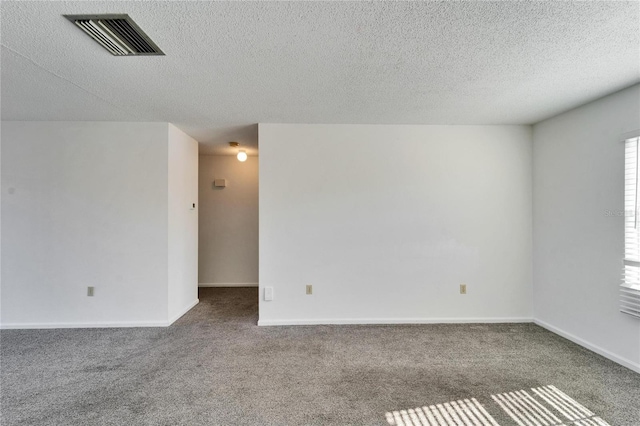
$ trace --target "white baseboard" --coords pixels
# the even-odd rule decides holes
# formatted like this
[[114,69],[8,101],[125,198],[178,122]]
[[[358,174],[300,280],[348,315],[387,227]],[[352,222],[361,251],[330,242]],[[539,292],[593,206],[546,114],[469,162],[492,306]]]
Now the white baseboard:
[[0,329],[52,329],[75,328],[81,329],[84,328],[120,328],[153,327],[167,327],[185,314],[197,304],[200,302],[197,298],[195,301],[191,303],[180,312],[168,321],[149,321],[127,322],[102,322],[80,323],[6,323],[0,324]]
[[166,321],[140,321],[138,322],[106,322],[84,323],[6,323],[0,324],[0,329],[52,329],[75,328],[121,328],[144,327],[166,327],[170,324]]
[[199,299],[195,299],[195,301],[194,301],[189,304],[183,309],[171,318],[169,320],[167,325],[171,325],[172,324],[184,315],[199,303]]
[[538,319],[534,319],[534,323],[550,331],[575,343],[600,355],[623,366],[628,368],[640,374],[640,364],[618,356],[609,351],[567,332]]
[[198,287],[258,287],[258,283],[200,283],[199,282]]
[[304,325],[381,325],[404,324],[455,324],[478,323],[529,323],[534,322],[532,318],[507,317],[503,318],[355,318],[333,319],[296,319],[274,320],[259,320],[257,325],[262,326]]

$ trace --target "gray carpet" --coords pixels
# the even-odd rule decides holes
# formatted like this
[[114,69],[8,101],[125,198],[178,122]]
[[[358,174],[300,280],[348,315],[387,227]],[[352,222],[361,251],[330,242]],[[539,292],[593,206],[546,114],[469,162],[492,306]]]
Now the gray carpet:
[[169,328],[24,330],[1,331],[1,425],[388,425],[384,413],[475,396],[502,426],[515,425],[490,398],[492,394],[553,384],[614,426],[640,426],[640,376],[533,324],[488,325],[328,326],[257,327],[257,288],[239,289],[200,289],[200,304]]

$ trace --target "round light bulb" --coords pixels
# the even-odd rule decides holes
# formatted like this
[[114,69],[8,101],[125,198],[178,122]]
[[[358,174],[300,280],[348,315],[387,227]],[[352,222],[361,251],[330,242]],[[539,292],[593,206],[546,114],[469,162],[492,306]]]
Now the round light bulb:
[[247,160],[247,155],[245,151],[244,150],[240,150],[237,155],[237,159],[241,162],[243,162]]

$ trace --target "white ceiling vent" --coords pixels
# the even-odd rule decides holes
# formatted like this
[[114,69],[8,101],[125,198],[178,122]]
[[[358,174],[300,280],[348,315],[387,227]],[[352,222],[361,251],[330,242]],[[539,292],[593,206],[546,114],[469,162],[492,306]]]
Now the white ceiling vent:
[[165,55],[158,47],[135,23],[127,14],[121,14],[115,15],[111,14],[109,15],[63,15],[90,36],[113,55],[118,56],[159,55]]

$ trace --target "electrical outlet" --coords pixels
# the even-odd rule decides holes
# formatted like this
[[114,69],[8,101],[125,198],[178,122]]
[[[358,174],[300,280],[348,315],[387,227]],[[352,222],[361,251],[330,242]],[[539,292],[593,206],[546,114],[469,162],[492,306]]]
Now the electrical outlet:
[[94,296],[94,288],[93,286],[89,286],[88,288],[87,286],[87,296],[92,297]]
[[460,287],[460,294],[464,294],[463,295],[467,294],[467,288],[466,284],[461,284]]
[[312,289],[312,285],[306,285],[306,293],[307,295],[311,295],[313,290]]
[[267,301],[272,301],[273,299],[273,287],[265,287],[264,290],[264,300]]

